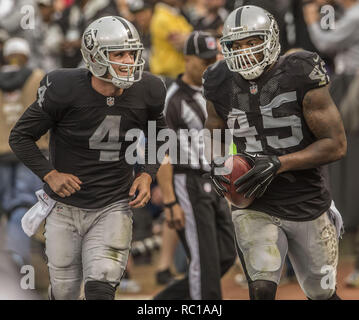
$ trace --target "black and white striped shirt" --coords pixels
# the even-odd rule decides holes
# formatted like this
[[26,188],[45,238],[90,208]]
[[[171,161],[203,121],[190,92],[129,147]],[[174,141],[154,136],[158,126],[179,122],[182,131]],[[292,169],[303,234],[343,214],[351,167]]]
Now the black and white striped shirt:
[[181,74],[174,83],[172,83],[167,92],[164,112],[168,127],[176,131],[177,135],[177,154],[176,163],[174,166],[174,172],[193,172],[202,173],[210,170],[210,165],[205,161],[204,152],[204,145],[202,137],[200,133],[204,126],[205,121],[207,117],[206,102],[202,94],[201,87],[190,86],[182,81]]

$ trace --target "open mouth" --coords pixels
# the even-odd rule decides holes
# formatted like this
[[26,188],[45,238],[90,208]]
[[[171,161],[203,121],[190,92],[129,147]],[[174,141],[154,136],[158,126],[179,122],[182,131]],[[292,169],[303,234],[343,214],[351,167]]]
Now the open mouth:
[[244,62],[242,68],[243,69],[249,69],[253,67],[254,62],[250,63],[251,62]]
[[131,76],[133,73],[133,67],[129,68],[125,67],[122,67],[118,69],[117,74],[121,76]]

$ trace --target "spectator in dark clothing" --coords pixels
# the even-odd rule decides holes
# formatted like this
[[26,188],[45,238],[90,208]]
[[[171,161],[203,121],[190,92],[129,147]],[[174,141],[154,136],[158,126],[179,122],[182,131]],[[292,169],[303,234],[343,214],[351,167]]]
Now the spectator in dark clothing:
[[225,0],[205,0],[204,3],[207,10],[206,15],[198,20],[194,27],[195,30],[200,30],[212,32],[218,30],[218,28],[222,26],[224,21],[228,15],[228,11],[224,8]]
[[149,2],[145,0],[134,0],[129,3],[129,9],[133,16],[133,21],[140,35],[144,48],[142,55],[146,62],[144,70],[149,71],[149,61],[151,49],[151,41],[150,26],[153,13],[153,5]]
[[62,45],[62,57],[61,61],[62,67],[68,68],[77,67],[82,59],[80,51],[81,43],[81,36],[86,27],[93,21],[103,16],[114,15],[119,15],[116,4],[110,0],[76,0],[73,5],[65,9],[59,22],[61,28],[65,39]]

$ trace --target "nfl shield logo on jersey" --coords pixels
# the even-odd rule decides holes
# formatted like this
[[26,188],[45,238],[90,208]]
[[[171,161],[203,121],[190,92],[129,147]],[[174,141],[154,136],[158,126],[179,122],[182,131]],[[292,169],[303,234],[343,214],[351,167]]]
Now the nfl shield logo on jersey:
[[258,87],[256,83],[252,82],[251,81],[250,92],[250,93],[254,95],[258,93]]
[[206,44],[208,49],[215,50],[217,45],[216,41],[214,37],[207,37],[205,38]]
[[115,100],[115,98],[113,97],[107,97],[107,104],[109,107],[114,106]]

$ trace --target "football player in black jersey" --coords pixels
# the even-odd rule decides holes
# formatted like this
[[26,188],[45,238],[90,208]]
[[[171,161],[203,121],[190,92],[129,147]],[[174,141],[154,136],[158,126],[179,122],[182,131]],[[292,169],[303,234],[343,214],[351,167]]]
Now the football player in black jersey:
[[[324,179],[323,165],[337,160],[346,155],[346,139],[340,115],[328,91],[329,78],[322,60],[316,53],[302,51],[280,57],[279,33],[278,26],[272,15],[261,8],[254,6],[244,6],[233,11],[225,21],[221,43],[224,59],[206,70],[204,77],[204,94],[207,100],[208,117],[206,123],[208,129],[230,129],[237,152],[245,156],[252,165],[252,169],[236,181],[237,191],[255,199],[251,205],[245,209],[232,208],[232,217],[235,227],[238,251],[249,285],[250,299],[274,299],[285,259],[288,252],[301,288],[309,299],[339,299],[336,293],[336,271],[338,259],[338,239],[341,228],[341,218],[334,205]],[[212,174],[212,179],[218,182],[222,177]]]
[[[134,142],[125,140],[126,133],[132,129],[147,133],[149,120],[156,121],[157,130],[167,127],[162,114],[166,92],[163,82],[157,77],[143,71],[144,61],[141,55],[143,47],[136,29],[131,23],[120,17],[111,16],[98,19],[89,25],[83,34],[81,50],[87,69],[62,69],[54,71],[45,76],[40,85],[37,100],[25,112],[12,130],[9,142],[16,155],[36,174],[45,182],[44,191],[56,203],[46,220],[45,230],[46,244],[51,287],[51,297],[55,299],[75,299],[79,297],[81,280],[85,283],[85,299],[113,299],[127,262],[132,235],[132,213],[129,207],[138,208],[144,206],[150,198],[150,185],[158,169],[158,164],[142,165],[139,174],[134,178],[133,165],[126,161],[126,148]],[[50,129],[50,159],[46,159],[37,148],[35,142]]]

